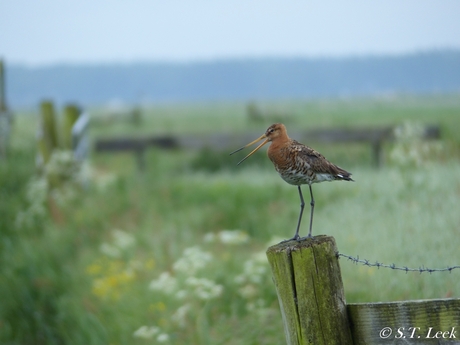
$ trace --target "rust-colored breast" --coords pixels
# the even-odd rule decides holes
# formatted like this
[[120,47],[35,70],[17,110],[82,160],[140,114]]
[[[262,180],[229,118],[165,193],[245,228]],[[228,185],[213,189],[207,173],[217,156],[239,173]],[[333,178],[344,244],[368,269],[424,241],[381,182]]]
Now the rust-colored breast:
[[288,183],[295,185],[313,183],[314,175],[309,162],[304,156],[302,152],[309,148],[293,140],[291,140],[283,145],[277,145],[277,143],[272,143],[268,151],[268,156],[273,163],[277,171],[283,179]]

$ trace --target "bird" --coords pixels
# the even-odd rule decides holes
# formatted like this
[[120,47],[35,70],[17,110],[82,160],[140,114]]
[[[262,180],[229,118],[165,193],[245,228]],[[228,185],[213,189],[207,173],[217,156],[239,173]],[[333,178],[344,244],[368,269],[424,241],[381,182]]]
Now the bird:
[[311,198],[310,205],[311,207],[309,232],[307,238],[312,238],[312,227],[315,202],[312,190],[312,184],[327,181],[354,181],[351,177],[351,173],[330,162],[321,154],[315,150],[292,139],[288,136],[286,126],[281,123],[275,123],[268,127],[264,134],[255,140],[244,146],[230,153],[232,155],[262,140],[263,142],[236,164],[239,165],[266,144],[270,143],[267,153],[276,170],[284,181],[291,185],[297,186],[300,199],[300,212],[294,236],[286,241],[294,240],[299,241],[303,239],[299,236],[299,231],[305,204],[301,189],[301,185],[308,184]]

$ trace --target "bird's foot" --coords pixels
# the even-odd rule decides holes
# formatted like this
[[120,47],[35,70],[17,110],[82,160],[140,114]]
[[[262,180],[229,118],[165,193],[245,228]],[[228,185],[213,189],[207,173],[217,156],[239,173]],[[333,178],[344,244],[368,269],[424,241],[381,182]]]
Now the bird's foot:
[[301,241],[309,239],[311,240],[315,240],[315,236],[314,238],[310,233],[308,236],[302,237],[297,240],[300,241]]
[[295,236],[289,239],[284,240],[279,243],[283,243],[288,242],[295,240],[299,242],[302,238],[300,238],[300,237],[297,233]]

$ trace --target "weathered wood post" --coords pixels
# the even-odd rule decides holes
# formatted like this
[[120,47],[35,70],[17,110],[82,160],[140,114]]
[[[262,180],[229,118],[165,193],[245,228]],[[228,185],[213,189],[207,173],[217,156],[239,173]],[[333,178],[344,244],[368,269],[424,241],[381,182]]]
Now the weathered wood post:
[[41,154],[42,163],[46,164],[51,157],[53,151],[58,145],[57,135],[55,121],[55,113],[53,103],[50,101],[43,101],[40,106],[41,125],[37,136],[39,153]]
[[5,112],[7,111],[6,98],[5,84],[4,69],[4,65],[3,60],[0,59],[0,112]]
[[72,135],[72,130],[73,126],[78,119],[81,112],[77,106],[72,104],[67,104],[64,109],[61,138],[62,140],[62,145],[64,149],[69,150],[73,150]]
[[8,108],[6,100],[6,86],[4,70],[4,65],[3,60],[0,59],[0,159],[6,157],[7,153],[7,148],[10,134],[10,130],[12,121],[12,113],[8,111]]
[[299,242],[291,241],[272,246],[267,251],[267,256],[271,267],[280,305],[287,343],[289,345],[303,345],[307,344],[322,345],[339,345],[353,344],[352,337],[347,315],[346,305],[336,246],[334,238],[322,235]]

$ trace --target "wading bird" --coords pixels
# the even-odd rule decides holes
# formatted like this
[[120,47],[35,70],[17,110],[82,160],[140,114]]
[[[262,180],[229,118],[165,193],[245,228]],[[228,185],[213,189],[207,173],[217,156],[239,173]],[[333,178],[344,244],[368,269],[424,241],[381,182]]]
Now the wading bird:
[[301,203],[298,222],[295,234],[290,240],[300,240],[299,231],[300,226],[305,203],[303,197],[301,189],[301,184],[308,184],[310,192],[311,200],[310,228],[309,229],[308,237],[312,237],[312,229],[313,215],[315,202],[313,196],[311,184],[315,183],[338,180],[353,181],[350,173],[328,161],[325,157],[315,150],[292,139],[287,134],[286,128],[282,123],[277,123],[270,126],[262,136],[230,154],[231,155],[264,139],[264,141],[239,162],[238,165],[240,164],[267,143],[271,143],[267,152],[269,158],[273,163],[275,168],[283,180],[292,185],[297,185]]

